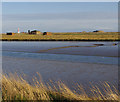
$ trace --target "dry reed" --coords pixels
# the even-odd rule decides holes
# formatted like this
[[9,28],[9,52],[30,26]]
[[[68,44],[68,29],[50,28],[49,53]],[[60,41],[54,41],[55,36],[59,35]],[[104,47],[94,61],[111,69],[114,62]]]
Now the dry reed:
[[34,85],[30,85],[26,80],[16,74],[11,74],[9,75],[3,75],[2,78],[2,97],[3,101],[7,100],[7,101],[11,100],[15,101],[16,100],[26,100],[24,101],[31,100],[37,100],[56,101],[56,100],[63,101],[80,100],[91,100],[91,101],[95,100],[95,101],[99,100],[106,101],[104,100],[109,100],[118,101],[118,89],[115,87],[111,85],[106,82],[105,82],[101,84],[104,91],[103,93],[100,88],[96,85],[92,85],[91,89],[90,87],[89,89],[89,93],[85,91],[84,87],[82,85],[78,85],[77,90],[81,91],[79,93],[75,91],[70,89],[63,83],[59,81],[58,83],[57,81],[57,86],[55,85],[51,82],[52,86],[49,84],[44,84],[40,79],[40,81],[35,78],[33,80]]

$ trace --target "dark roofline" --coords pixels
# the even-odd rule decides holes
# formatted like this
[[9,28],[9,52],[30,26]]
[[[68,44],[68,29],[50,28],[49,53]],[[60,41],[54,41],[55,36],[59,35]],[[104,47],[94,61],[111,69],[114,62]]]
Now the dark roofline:
[[8,33],[15,33],[13,32],[5,32]]
[[37,30],[31,30],[34,31],[39,31]]

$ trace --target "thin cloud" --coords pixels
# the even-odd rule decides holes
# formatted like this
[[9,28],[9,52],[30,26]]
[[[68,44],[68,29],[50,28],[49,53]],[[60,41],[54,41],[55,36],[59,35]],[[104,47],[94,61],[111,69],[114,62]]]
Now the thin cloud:
[[102,13],[98,12],[91,12],[93,13],[89,12],[71,12],[67,13],[48,13],[34,14],[13,14],[3,15],[3,20],[8,20],[6,21],[13,20],[11,21],[18,20],[46,20],[61,19],[71,19],[69,20],[74,19],[113,19],[118,17],[117,13],[110,13],[100,12]]

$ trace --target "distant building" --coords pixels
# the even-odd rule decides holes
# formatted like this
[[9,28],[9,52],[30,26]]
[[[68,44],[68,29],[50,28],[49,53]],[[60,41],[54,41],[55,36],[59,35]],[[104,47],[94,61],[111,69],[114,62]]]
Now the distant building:
[[105,31],[96,30],[92,32],[99,32],[103,33]]
[[32,31],[28,30],[28,34],[42,34],[42,32],[35,30]]
[[31,33],[29,29],[28,32],[29,35]]
[[12,32],[9,32],[5,35],[16,35]]
[[44,32],[43,35],[52,35],[52,33],[50,32]]
[[21,35],[23,33],[24,34],[28,32],[21,32]]

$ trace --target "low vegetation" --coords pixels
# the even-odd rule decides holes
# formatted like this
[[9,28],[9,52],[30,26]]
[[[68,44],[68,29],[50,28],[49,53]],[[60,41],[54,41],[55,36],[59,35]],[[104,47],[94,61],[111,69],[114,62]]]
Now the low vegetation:
[[[13,101],[18,100],[22,100],[26,101],[29,100],[34,100],[38,101],[40,100],[53,101],[53,102],[58,100],[61,101],[67,102],[68,101],[73,101],[88,100],[92,102],[94,101],[96,102],[102,100],[101,102],[104,102],[106,100],[113,100],[109,102],[115,101],[113,102],[118,101],[118,91],[115,87],[111,85],[106,82],[105,82],[101,84],[100,85],[103,90],[102,92],[99,86],[95,85],[91,85],[91,88],[85,90],[84,86],[80,85],[77,85],[77,91],[72,90],[68,88],[65,84],[59,81],[56,85],[52,82],[49,84],[45,84],[40,80],[39,82],[37,78],[34,78],[33,81],[34,84],[29,84],[26,80],[21,77],[20,77],[16,74],[12,74],[8,75],[3,75],[2,78],[2,96],[3,102],[7,100],[9,102],[11,100]],[[79,92],[79,93],[77,92],[78,90]]]
[[69,32],[65,33],[53,33],[50,35],[30,35],[26,33],[27,34],[21,34],[23,33],[19,34],[11,35],[2,34],[2,38],[0,40],[5,41],[116,41],[120,40],[120,38],[118,32]]

